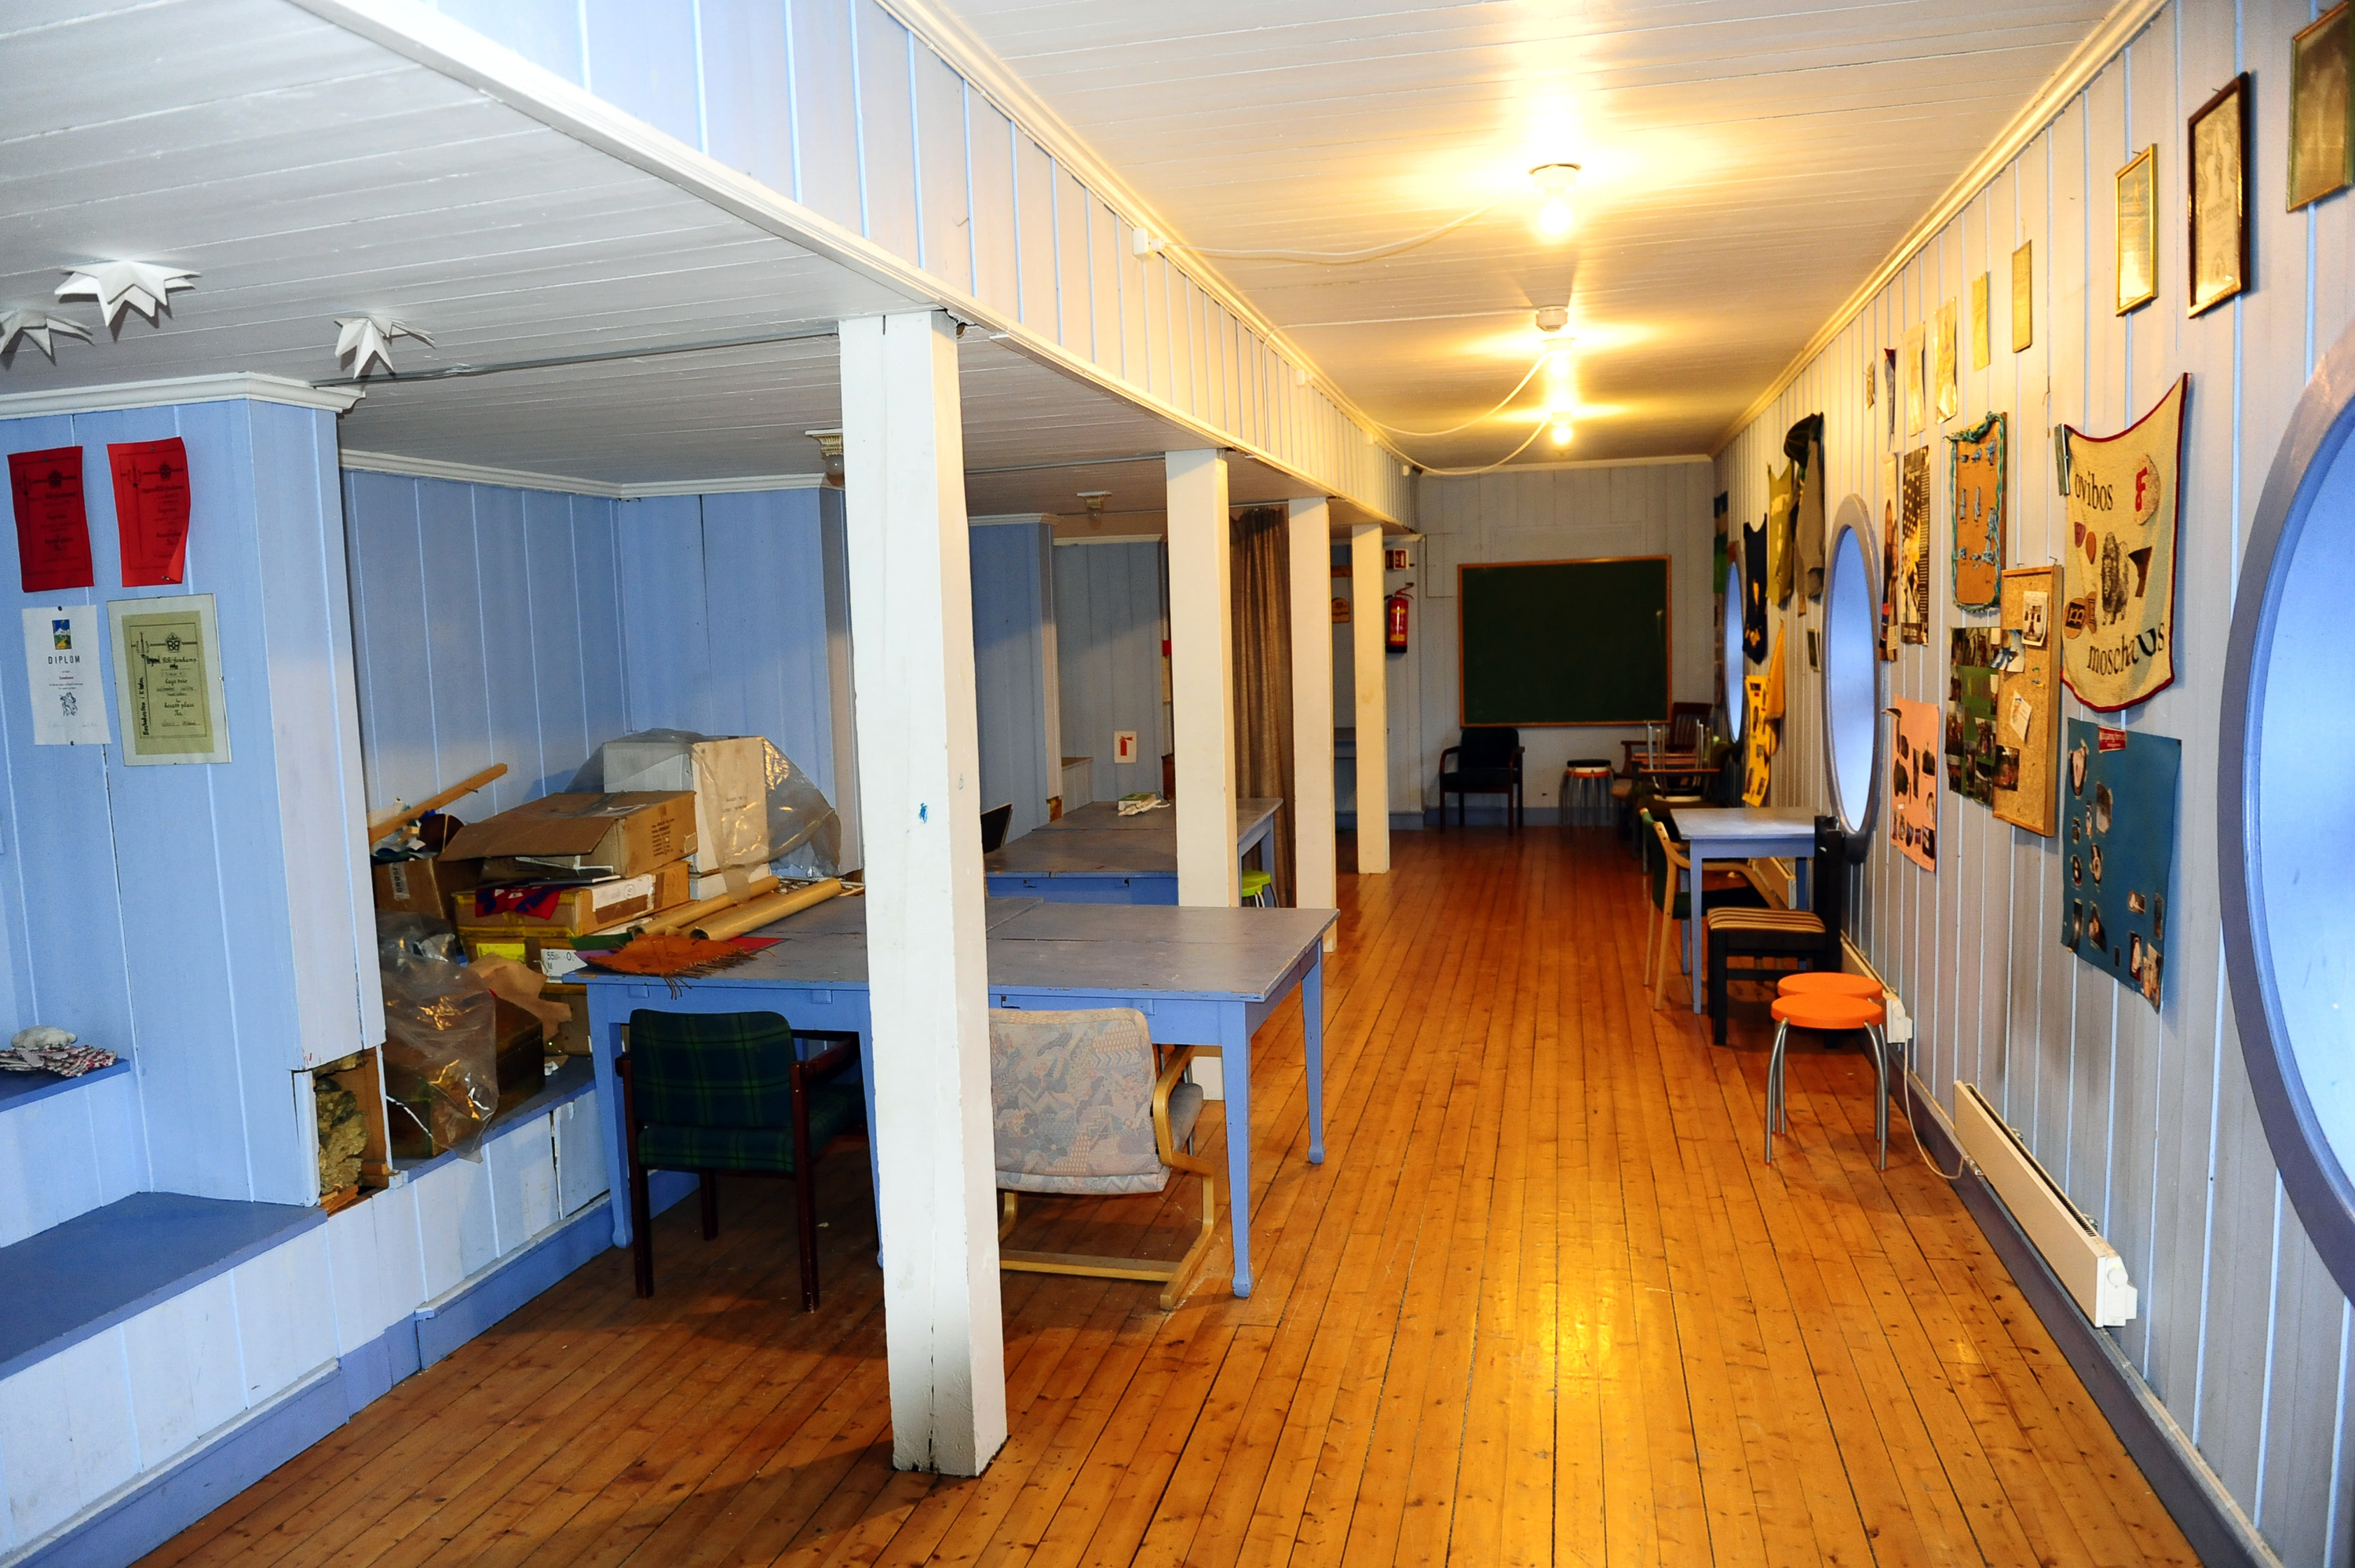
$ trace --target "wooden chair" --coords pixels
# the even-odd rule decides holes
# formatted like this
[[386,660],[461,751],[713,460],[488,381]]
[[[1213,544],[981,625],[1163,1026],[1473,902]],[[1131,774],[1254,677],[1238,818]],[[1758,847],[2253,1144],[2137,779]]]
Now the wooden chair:
[[1840,935],[1844,927],[1846,844],[1836,818],[1817,817],[1811,877],[1813,909],[1761,908],[1710,910],[1703,919],[1712,1039],[1718,1044],[1726,1044],[1730,960],[1745,959],[1753,969],[1762,969],[1774,961],[1790,961],[1807,970],[1836,971],[1841,968]]
[[[1524,747],[1518,743],[1517,728],[1507,726],[1475,726],[1462,729],[1460,744],[1444,748],[1440,758],[1440,826],[1444,831],[1447,795],[1455,794],[1459,826],[1465,825],[1465,797],[1470,793],[1502,794],[1507,798],[1508,827],[1522,826]],[[1447,762],[1452,756],[1458,761],[1452,770]]]
[[1181,1079],[1198,1048],[1178,1047],[1160,1069],[1143,1014],[1129,1009],[1063,1012],[990,1011],[989,1018],[996,1183],[1002,1193],[1001,1242],[1012,1232],[1018,1217],[1018,1192],[1104,1195],[1163,1192],[1173,1170],[1200,1177],[1201,1228],[1178,1261],[1010,1250],[999,1252],[1002,1269],[1161,1282],[1159,1303],[1166,1309],[1175,1306],[1209,1248],[1216,1226],[1216,1166],[1188,1148],[1203,1103],[1200,1088]]
[[[858,1058],[856,1033],[795,1032],[776,1013],[695,1014],[640,1009],[631,1014],[628,1050],[615,1063],[622,1080],[636,1290],[641,1298],[654,1295],[649,1173],[655,1169],[698,1174],[704,1239],[718,1235],[718,1174],[722,1171],[788,1178],[795,1186],[804,1309],[815,1311],[819,1302],[813,1177],[818,1162],[840,1145],[865,1143],[865,1101],[860,1087],[832,1081]],[[824,1047],[805,1062],[796,1053],[796,1040],[822,1043]]]
[[[1655,1010],[1663,1004],[1670,934],[1676,932],[1681,948],[1681,927],[1691,914],[1689,855],[1670,834],[1668,824],[1653,818],[1647,810],[1640,814],[1646,844],[1646,863],[1652,914],[1646,935],[1647,964],[1645,981],[1653,987]],[[1711,884],[1702,894],[1703,912],[1736,905],[1759,906],[1765,902],[1743,873],[1732,870],[1711,874]]]

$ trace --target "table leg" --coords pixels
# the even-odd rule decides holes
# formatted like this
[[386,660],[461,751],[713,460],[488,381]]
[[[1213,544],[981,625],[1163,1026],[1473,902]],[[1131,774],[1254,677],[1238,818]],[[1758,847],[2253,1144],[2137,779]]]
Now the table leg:
[[1251,1201],[1250,1147],[1251,1142],[1249,1028],[1242,1005],[1233,1004],[1221,1009],[1220,1041],[1224,1093],[1233,1263],[1233,1293],[1239,1298],[1248,1298],[1253,1283],[1248,1256]]
[[1689,917],[1687,923],[1686,944],[1692,1011],[1697,1013],[1702,1012],[1702,952],[1706,863],[1704,848],[1700,842],[1689,841],[1689,874],[1691,881],[1688,906]]
[[626,1248],[633,1235],[628,1196],[628,1170],[623,1139],[622,1101],[615,1059],[619,1052],[620,1014],[604,998],[609,988],[602,984],[588,987],[592,1054],[601,1129],[605,1155],[614,1247]]
[[1311,954],[1309,966],[1301,984],[1310,1139],[1308,1156],[1310,1162],[1321,1164],[1325,1160],[1323,1054],[1322,939]]

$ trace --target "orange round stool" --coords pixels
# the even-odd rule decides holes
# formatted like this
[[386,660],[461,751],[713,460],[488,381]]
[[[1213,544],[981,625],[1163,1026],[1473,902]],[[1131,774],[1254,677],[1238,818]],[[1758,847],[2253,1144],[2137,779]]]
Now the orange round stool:
[[1886,1046],[1881,1032],[1886,1012],[1878,995],[1870,999],[1828,992],[1804,992],[1778,996],[1770,1010],[1778,1025],[1770,1059],[1767,1082],[1765,1159],[1772,1163],[1774,1133],[1779,1125],[1787,1131],[1784,1078],[1788,1032],[1794,1027],[1822,1032],[1864,1030],[1870,1044],[1877,1085],[1875,1116],[1880,1167],[1885,1170],[1888,1124]]
[[1838,971],[1802,971],[1783,976],[1778,982],[1778,996],[1810,995],[1846,995],[1879,1001],[1884,994],[1882,984],[1870,977]]

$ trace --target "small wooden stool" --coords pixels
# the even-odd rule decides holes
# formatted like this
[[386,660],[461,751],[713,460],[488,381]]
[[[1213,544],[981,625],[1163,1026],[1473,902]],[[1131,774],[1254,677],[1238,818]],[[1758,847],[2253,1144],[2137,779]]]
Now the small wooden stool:
[[1770,1164],[1774,1157],[1774,1136],[1778,1125],[1787,1131],[1784,1078],[1788,1032],[1794,1027],[1821,1032],[1864,1030],[1869,1039],[1876,1074],[1875,1119],[1880,1168],[1885,1170],[1888,1136],[1887,1067],[1886,1048],[1880,1031],[1886,1012],[1879,997],[1870,999],[1824,992],[1779,995],[1770,1010],[1778,1025],[1769,1062],[1765,1126],[1765,1159]]
[[1558,826],[1571,826],[1573,797],[1577,798],[1579,820],[1587,823],[1608,820],[1613,779],[1612,764],[1605,758],[1572,758],[1565,767],[1561,790],[1558,798]]
[[1879,1002],[1884,994],[1882,984],[1870,977],[1838,971],[1801,971],[1785,975],[1778,980],[1778,996],[1812,995],[1833,995],[1852,996]]

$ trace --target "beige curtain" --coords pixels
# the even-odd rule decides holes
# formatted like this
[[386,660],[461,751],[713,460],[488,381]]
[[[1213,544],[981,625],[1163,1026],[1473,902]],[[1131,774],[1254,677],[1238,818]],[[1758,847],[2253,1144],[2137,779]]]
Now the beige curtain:
[[1236,788],[1240,798],[1276,798],[1285,802],[1273,832],[1272,864],[1276,902],[1288,907],[1295,903],[1294,757],[1287,514],[1284,507],[1244,509],[1231,523],[1231,628],[1236,729]]

